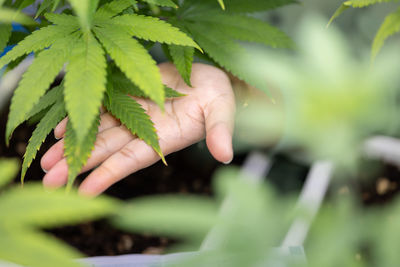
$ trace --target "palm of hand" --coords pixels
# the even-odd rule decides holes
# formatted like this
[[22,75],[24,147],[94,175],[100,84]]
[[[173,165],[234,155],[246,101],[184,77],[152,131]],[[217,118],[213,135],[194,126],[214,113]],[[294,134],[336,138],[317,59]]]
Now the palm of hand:
[[[233,158],[232,143],[233,119],[235,108],[234,97],[228,77],[219,69],[202,64],[194,64],[191,79],[193,88],[186,85],[173,65],[167,63],[159,65],[164,84],[187,96],[169,100],[165,104],[165,111],[163,112],[151,101],[143,99],[137,99],[151,118],[157,130],[162,151],[166,155],[184,148],[201,140],[206,136],[207,145],[212,155],[221,162],[228,162]],[[129,130],[107,112],[101,115],[101,122],[94,149],[90,158],[82,171],[87,171],[99,165],[82,183],[80,187],[80,193],[87,195],[98,195],[116,182],[130,174],[154,163],[160,159],[154,151],[145,143],[131,134]],[[48,171],[43,180],[44,185],[48,187],[58,187],[64,185],[67,179],[68,167],[66,161],[63,157],[63,140],[59,140],[44,156],[41,161],[42,168]],[[66,119],[55,128],[55,135],[58,139],[65,133]]]

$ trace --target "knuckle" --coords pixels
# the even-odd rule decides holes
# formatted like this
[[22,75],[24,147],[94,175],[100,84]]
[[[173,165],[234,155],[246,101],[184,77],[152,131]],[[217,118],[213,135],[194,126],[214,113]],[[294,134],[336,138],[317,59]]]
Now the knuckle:
[[115,176],[115,172],[114,169],[109,167],[108,165],[104,164],[102,166],[101,164],[100,171],[102,172],[102,176],[101,174],[100,177],[113,177]]
[[102,150],[106,152],[108,152],[109,151],[108,144],[107,140],[101,135],[97,135],[95,144],[95,148]]
[[125,146],[127,147],[122,148],[120,152],[122,156],[130,160],[131,161],[137,162],[139,161],[137,156],[134,150],[129,147],[130,146]]

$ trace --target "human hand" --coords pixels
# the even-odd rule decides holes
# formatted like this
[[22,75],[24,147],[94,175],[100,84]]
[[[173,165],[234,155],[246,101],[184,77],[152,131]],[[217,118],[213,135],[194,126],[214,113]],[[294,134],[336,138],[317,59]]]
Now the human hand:
[[[175,152],[206,138],[207,147],[215,159],[224,163],[229,163],[233,157],[232,141],[235,107],[234,96],[229,79],[224,72],[214,67],[202,64],[193,64],[191,81],[193,88],[186,85],[174,66],[168,62],[159,65],[163,83],[186,96],[166,101],[163,113],[156,104],[146,99],[137,99],[153,121],[159,137],[160,147],[165,155]],[[80,185],[79,192],[84,195],[94,196],[100,194],[112,185],[128,175],[153,164],[160,159],[154,150],[143,141],[132,135],[129,130],[109,113],[103,113],[101,117],[101,121],[94,149],[87,163],[83,168],[82,173],[97,167]],[[48,150],[41,160],[41,165],[46,174],[43,179],[44,186],[51,188],[57,188],[67,183],[68,168],[66,160],[63,155],[64,141],[60,140]],[[65,118],[54,130],[55,138],[62,138],[66,129],[67,120]]]

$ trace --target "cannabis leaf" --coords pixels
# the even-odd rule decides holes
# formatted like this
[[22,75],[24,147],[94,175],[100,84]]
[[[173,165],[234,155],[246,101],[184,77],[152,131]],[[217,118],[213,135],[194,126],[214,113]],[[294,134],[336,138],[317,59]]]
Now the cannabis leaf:
[[79,19],[83,32],[87,33],[88,32],[90,31],[92,18],[97,7],[99,0],[69,0],[69,1],[71,5],[74,9]]
[[82,36],[75,45],[73,50],[69,59],[69,63],[65,77],[65,92],[64,90],[66,108],[72,125],[79,142],[82,142],[86,136],[98,113],[105,90],[106,78],[106,61],[104,51],[94,36],[90,33]]
[[201,24],[185,24],[195,39],[205,51],[213,60],[239,78],[245,81],[259,89],[269,94],[269,89],[266,83],[260,81],[260,79],[250,71],[249,71],[247,67],[237,63],[232,60],[232,57],[246,54],[245,49],[233,40],[227,37],[217,28],[210,28]]
[[46,11],[50,11],[54,12],[58,7],[60,4],[61,0],[43,0],[43,1],[40,5],[36,12],[35,18],[39,17],[40,15]]
[[66,111],[62,99],[61,99],[55,103],[41,120],[32,134],[25,152],[24,157],[21,174],[21,182],[23,183],[26,172],[30,165],[33,160],[36,156],[37,151],[39,150],[41,145],[45,140],[48,135],[66,115]]
[[218,0],[218,2],[223,10],[225,10],[225,5],[223,0]]
[[126,126],[133,134],[137,136],[151,146],[157,153],[161,157],[162,161],[166,164],[166,162],[158,142],[158,137],[156,131],[152,122],[149,117],[139,103],[130,97],[120,92],[113,89],[112,85],[108,85],[111,87],[108,91],[108,96],[112,101],[106,102],[106,108]]
[[0,54],[2,53],[6,46],[11,36],[12,27],[11,24],[0,24]]
[[193,16],[190,19],[207,26],[217,28],[227,36],[231,37],[232,39],[237,40],[260,43],[273,47],[292,48],[294,45],[290,38],[280,30],[258,19],[244,15],[233,14],[229,14],[221,12],[215,12],[215,14],[211,13],[208,17],[201,14]]
[[44,0],[40,5],[36,12],[35,18],[39,17],[44,11],[49,9],[49,7],[53,4],[54,0]]
[[343,3],[341,5],[335,12],[332,16],[328,24],[328,26],[339,16],[346,10],[351,7],[356,8],[361,8],[365,7],[379,3],[388,2],[393,2],[398,0],[348,0],[350,1],[346,1]]
[[163,107],[164,97],[164,93],[160,74],[155,62],[148,53],[146,49],[136,40],[131,38],[129,34],[123,31],[115,31],[115,27],[107,26],[102,28],[96,28],[94,31],[96,35],[99,39],[119,68],[126,74],[129,79],[136,84],[160,106]]
[[10,23],[14,22],[22,24],[27,25],[37,24],[33,19],[29,17],[18,11],[13,10],[8,8],[0,7],[0,22],[5,23]]
[[63,98],[63,85],[60,85],[48,91],[39,101],[32,109],[27,115],[27,119],[29,119],[43,111],[54,104],[57,101],[61,101]]
[[142,0],[143,2],[147,2],[147,3],[156,5],[161,6],[167,7],[178,8],[178,6],[171,0]]
[[65,14],[60,14],[46,13],[45,16],[46,19],[56,25],[62,25],[76,27],[76,29],[78,28],[79,24],[77,17],[71,15]]
[[137,3],[136,2],[135,0],[119,0],[117,1],[113,1],[105,4],[100,7],[96,12],[94,18],[95,20],[101,18],[110,18],[120,13],[130,7]]
[[390,36],[396,33],[400,32],[400,7],[398,10],[388,15],[385,19],[383,23],[380,27],[377,33],[373,42],[372,49],[372,59],[373,61],[382,47],[386,39]]
[[[8,121],[6,127],[6,141],[8,142],[10,136],[16,127],[21,123],[26,120],[26,116],[33,107],[39,100],[40,98],[46,91],[57,75],[61,70],[71,50],[71,43],[73,43],[75,39],[71,34],[70,38],[60,39],[53,44],[52,48],[41,52],[34,61],[28,70],[23,76],[16,90],[12,99]],[[35,87],[35,91],[31,89]]]
[[[149,98],[149,96],[145,94],[142,90],[130,81],[123,73],[119,71],[115,71],[110,75],[109,79],[109,83],[112,84],[113,89],[125,94],[135,97],[144,98]],[[166,86],[164,86],[164,91],[166,99],[167,98],[171,98],[180,97],[184,96],[184,95]]]
[[130,35],[146,40],[163,43],[179,45],[195,47],[200,50],[202,49],[190,38],[184,33],[179,30],[178,28],[174,27],[170,24],[156,18],[148,16],[130,14],[119,16],[111,19],[110,23],[115,25],[126,30]]
[[100,121],[98,117],[92,124],[87,134],[83,140],[79,140],[72,126],[70,121],[68,121],[64,141],[64,156],[66,156],[68,167],[68,176],[67,191],[69,192],[72,188],[73,183],[76,177],[86,163],[94,147],[94,145],[98,131],[98,128]]
[[[63,192],[58,191],[50,193],[44,191],[42,185],[38,184],[29,184],[23,188],[19,187],[13,187],[0,193],[0,207],[1,211],[0,216],[0,259],[9,262],[26,266],[43,267],[61,266],[64,267],[76,267],[81,265],[71,259],[82,257],[79,253],[60,242],[49,235],[42,233],[39,228],[60,226],[80,222],[87,220],[99,218],[112,213],[116,210],[118,202],[104,197],[100,197],[95,199],[91,199],[80,197],[76,193],[67,195]],[[3,187],[14,178],[18,171],[19,167],[18,161],[13,159],[0,159],[0,188]]]
[[1,172],[0,179],[0,188],[1,188],[8,184],[16,175],[19,169],[19,164],[17,160],[13,159],[0,159],[0,174]]
[[[227,11],[222,11],[217,8],[211,8],[210,6],[215,5],[215,1],[207,1],[193,3],[193,8],[182,12],[180,21],[179,19],[172,23],[188,33],[204,50],[206,54],[221,66],[225,68],[236,76],[263,91],[269,93],[267,85],[259,80],[243,66],[234,61],[232,57],[246,54],[246,50],[236,41],[246,41],[259,43],[273,47],[288,48],[294,47],[293,43],[289,37],[278,29],[262,21],[244,14],[232,14],[229,10],[229,6],[234,7],[241,4],[236,1],[226,1]],[[188,71],[191,65],[178,63],[176,57],[174,61],[180,71],[181,75],[188,80],[187,69]],[[270,4],[263,6],[264,8],[276,6]],[[246,6],[249,5],[246,1]]]
[[[398,10],[388,15],[385,19],[383,23],[380,27],[374,39],[371,51],[371,61],[374,61],[377,55],[384,44],[385,40],[392,35],[396,33],[400,32],[400,7]],[[343,3],[335,12],[332,16],[328,24],[328,26],[340,15],[346,10],[351,7],[356,8],[361,8],[380,3],[387,2],[397,2],[397,0],[350,0]]]
[[[42,185],[38,184],[26,185],[23,189],[19,187],[15,187],[0,194],[0,207],[2,211],[0,215],[0,259],[25,266],[44,267],[60,266],[63,267],[76,267],[81,265],[72,260],[83,256],[73,249],[65,245],[51,236],[41,232],[39,228],[58,227],[87,220],[99,218],[114,212],[117,206],[117,202],[111,200],[103,197],[92,199],[81,197],[74,193],[68,195],[61,191],[49,193],[44,191]],[[0,169],[3,176],[5,169]],[[0,167],[4,167],[4,163],[0,163]]]
[[23,56],[32,52],[36,52],[44,49],[50,46],[57,41],[67,36],[78,29],[76,27],[66,26],[53,26],[51,25],[40,29],[35,31],[29,35],[10,51],[2,57],[0,59],[0,68],[17,59],[22,56]]
[[174,64],[182,77],[184,79],[185,83],[191,86],[191,75],[192,65],[194,54],[194,48],[190,47],[181,46],[173,45],[168,45],[169,53],[172,59]]
[[204,0],[200,1],[194,0],[186,0],[181,8],[181,12],[185,13],[189,11],[192,15],[196,13],[196,11],[192,9],[202,9],[210,11],[213,9],[221,9],[221,7],[226,7],[224,8],[227,12],[238,13],[252,13],[257,12],[264,11],[277,8],[285,5],[297,3],[299,2],[295,0],[266,0],[262,1],[258,0],[245,0],[247,1],[239,0],[224,0],[222,5],[222,1],[218,0]]

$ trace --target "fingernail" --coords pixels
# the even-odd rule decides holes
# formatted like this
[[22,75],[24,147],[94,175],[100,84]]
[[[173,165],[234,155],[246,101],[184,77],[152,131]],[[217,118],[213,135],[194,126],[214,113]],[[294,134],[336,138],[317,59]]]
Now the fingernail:
[[42,167],[42,171],[47,174],[49,172],[43,168]]
[[223,162],[223,164],[228,165],[232,162],[233,159],[230,160],[225,162]]

